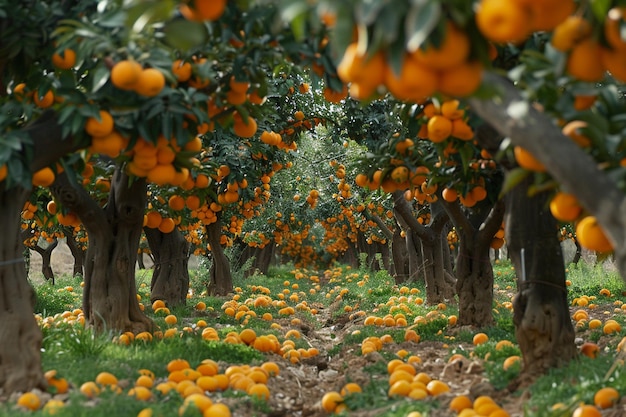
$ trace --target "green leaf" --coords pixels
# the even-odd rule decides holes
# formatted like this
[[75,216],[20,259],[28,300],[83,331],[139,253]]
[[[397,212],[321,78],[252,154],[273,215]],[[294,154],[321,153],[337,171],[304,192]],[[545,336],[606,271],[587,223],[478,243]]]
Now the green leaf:
[[388,4],[389,4],[389,0],[366,0],[359,2],[355,10],[355,14],[357,22],[365,25],[369,25],[373,23],[378,19],[381,9]]
[[519,167],[511,170],[507,172],[500,194],[503,195],[507,193],[524,180],[527,176],[531,174],[531,171]]
[[207,38],[207,31],[205,26],[200,23],[188,21],[184,19],[179,19],[168,22],[164,28],[165,42],[176,49],[187,50],[204,43]]
[[407,50],[413,52],[417,50],[428,37],[433,30],[437,25],[442,13],[440,2],[432,0],[424,2],[414,2],[413,6],[408,12],[405,23],[405,36],[407,40]]
[[98,91],[101,87],[105,85],[108,80],[110,76],[110,71],[103,65],[99,65],[95,70],[93,74],[92,92]]
[[612,0],[594,0],[589,3],[593,12],[595,16],[600,22],[604,21],[606,17],[608,12],[612,5]]

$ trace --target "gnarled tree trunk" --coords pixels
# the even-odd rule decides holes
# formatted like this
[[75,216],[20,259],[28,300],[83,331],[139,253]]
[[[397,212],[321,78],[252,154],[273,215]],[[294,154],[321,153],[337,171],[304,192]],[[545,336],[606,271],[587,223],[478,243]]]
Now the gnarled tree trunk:
[[494,281],[493,270],[489,255],[491,241],[501,225],[504,214],[504,200],[499,200],[494,204],[484,200],[478,203],[468,214],[462,212],[459,201],[443,204],[453,222],[460,240],[455,272],[459,302],[459,325],[470,325],[480,327],[488,326],[493,323],[493,285]]
[[30,192],[18,186],[6,191],[5,186],[6,182],[0,182],[0,218],[2,222],[3,237],[0,241],[0,340],[4,341],[0,345],[0,388],[6,393],[29,390],[36,387],[44,389],[46,384],[41,367],[40,351],[42,340],[42,335],[33,315],[34,299],[34,292],[28,281],[24,264],[23,249],[20,226],[20,212]]
[[170,233],[163,233],[155,228],[144,227],[144,231],[149,245],[155,261],[151,283],[151,301],[162,300],[166,302],[168,306],[185,305],[189,288],[189,273],[188,269],[189,249],[189,245],[177,227]]
[[[431,204],[431,221],[429,225],[425,226],[419,223],[412,213],[409,203],[405,200],[403,192],[397,191],[393,193],[394,199],[394,211],[397,221],[406,231],[408,240],[407,248],[409,252],[415,251],[414,257],[422,262],[418,266],[410,262],[410,267],[416,267],[423,274],[426,285],[426,301],[430,304],[435,304],[452,299],[454,295],[453,278],[445,269],[443,245],[448,245],[444,242],[443,231],[449,219],[447,214],[440,204],[436,202]],[[410,270],[411,279],[418,271]]]
[[97,331],[108,330],[139,332],[152,330],[153,322],[140,310],[136,295],[135,268],[140,237],[143,225],[143,215],[146,204],[146,179],[135,179],[132,183],[119,165],[113,174],[108,201],[104,209],[91,199],[87,192],[81,187],[70,182],[65,174],[60,174],[50,188],[57,201],[77,214],[83,223],[89,235],[89,245],[86,255],[83,297],[83,310],[88,324],[92,325]]
[[83,250],[75,239],[73,232],[69,227],[64,227],[64,233],[66,238],[66,242],[72,254],[74,259],[73,276],[81,275],[81,278],[84,274],[84,270],[85,250]]
[[41,247],[38,242],[32,249],[41,255],[42,259],[42,273],[45,279],[49,281],[54,285],[55,283],[55,278],[54,273],[51,266],[51,256],[53,251],[58,245],[58,240],[54,238],[54,241],[46,247]]
[[540,374],[551,368],[565,364],[577,355],[574,342],[575,334],[569,313],[562,251],[558,236],[558,224],[548,209],[549,194],[545,192],[531,196],[527,195],[527,187],[532,183],[529,177],[510,191],[507,195],[506,236],[508,250],[518,278],[518,293],[513,301],[516,336],[523,358],[523,372],[529,375]]
[[226,295],[233,291],[232,275],[229,261],[223,250],[220,242],[221,234],[221,210],[217,215],[218,221],[205,226],[207,239],[210,247],[212,258],[212,264],[209,272],[210,280],[207,286],[208,295]]

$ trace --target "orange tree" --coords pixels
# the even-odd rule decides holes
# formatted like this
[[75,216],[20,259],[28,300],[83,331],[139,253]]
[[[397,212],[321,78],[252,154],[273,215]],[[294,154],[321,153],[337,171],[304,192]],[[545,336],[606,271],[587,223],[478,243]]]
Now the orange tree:
[[[530,199],[524,197],[529,190],[536,196],[557,186],[576,197],[582,209],[562,204],[559,211],[566,211],[571,221],[577,221],[577,236],[583,246],[602,252],[613,250],[622,275],[626,275],[624,248],[624,219],[617,207],[623,206],[624,196],[618,180],[623,177],[622,121],[618,115],[623,112],[623,104],[619,99],[619,86],[626,78],[623,70],[625,43],[620,31],[624,20],[620,2],[520,1],[504,3],[493,0],[475,2],[394,2],[393,6],[382,2],[319,2],[317,11],[332,15],[338,23],[330,43],[341,57],[338,72],[344,81],[350,83],[350,94],[359,99],[369,99],[386,90],[402,100],[421,103],[429,96],[467,97],[473,112],[495,129],[495,147],[507,151],[516,146],[516,159],[522,170],[546,171],[525,183],[526,171],[514,170],[509,173],[505,188],[513,193],[510,199],[518,202],[510,213],[531,206]],[[575,352],[564,298],[564,275],[561,271],[553,277],[545,277],[540,267],[543,260],[555,266],[561,257],[560,251],[545,252],[537,244],[525,258],[529,274],[520,289],[515,319],[527,369],[544,369],[571,358]],[[518,244],[510,247],[518,275],[522,276],[523,264],[522,249],[532,240],[511,235],[520,231],[524,222],[516,220],[509,229],[508,241],[519,238]],[[551,248],[555,227],[544,221],[541,236]],[[507,74],[495,69],[491,62],[495,52],[509,59],[504,62]],[[561,124],[581,120],[584,125],[562,130]],[[542,349],[530,350],[531,341]]]
[[[4,294],[11,294],[0,307],[3,335],[15,335],[15,343],[0,352],[0,385],[7,391],[21,391],[44,385],[38,358],[41,335],[33,319],[30,291],[22,265],[19,216],[32,185],[49,186],[59,207],[57,216],[78,216],[90,237],[85,268],[84,311],[89,325],[141,332],[153,324],[140,310],[134,292],[134,270],[147,200],[147,183],[178,186],[197,181],[197,163],[193,158],[201,149],[195,136],[212,130],[232,132],[241,139],[255,136],[257,122],[250,115],[267,91],[265,75],[272,62],[283,62],[282,55],[275,53],[282,35],[270,28],[277,10],[271,7],[252,7],[243,13],[235,3],[207,2],[219,8],[208,14],[190,4],[153,3],[129,4],[108,3],[101,8],[90,2],[68,5],[64,2],[10,4],[4,1],[0,6],[5,18],[0,26],[5,42],[0,59],[3,83],[11,94],[3,94],[1,123],[3,133],[0,157],[1,210],[8,229],[3,244],[0,279]],[[94,200],[82,186],[81,177],[96,154],[105,159],[112,172],[104,200]],[[26,42],[20,37],[24,30],[36,35]],[[282,39],[294,49],[293,36]],[[298,62],[307,61],[298,55]]]

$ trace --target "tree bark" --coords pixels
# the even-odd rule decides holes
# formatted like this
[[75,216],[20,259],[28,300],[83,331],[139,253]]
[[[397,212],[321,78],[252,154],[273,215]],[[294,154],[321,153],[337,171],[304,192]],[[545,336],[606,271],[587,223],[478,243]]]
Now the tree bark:
[[[435,304],[449,300],[454,297],[454,289],[451,283],[452,277],[444,271],[443,244],[447,245],[443,237],[443,231],[450,218],[438,202],[431,204],[431,223],[426,226],[420,224],[414,216],[408,203],[404,197],[404,193],[400,191],[393,192],[395,216],[398,221],[407,231],[407,236],[410,240],[407,246],[410,253],[413,248],[420,251],[416,258],[421,259],[419,267],[426,285],[426,300],[428,304]],[[415,271],[410,271],[412,277]]]
[[492,126],[504,136],[509,137],[513,144],[522,146],[530,152],[546,167],[548,171],[561,185],[564,190],[575,195],[582,206],[596,217],[615,248],[616,263],[622,277],[626,279],[626,196],[612,179],[600,169],[592,157],[579,148],[571,139],[563,135],[560,128],[548,117],[527,103],[518,90],[506,78],[486,72],[484,76],[483,82],[497,88],[499,93],[499,97],[483,99],[475,98],[470,99],[470,105],[473,111]]
[[41,247],[38,243],[32,249],[41,255],[42,259],[42,273],[45,279],[52,282],[53,286],[55,283],[55,278],[54,273],[51,266],[51,256],[53,251],[58,245],[58,240],[54,239],[53,243],[52,243],[45,248]]
[[233,291],[232,274],[229,261],[223,250],[220,242],[221,234],[221,212],[217,213],[218,221],[205,226],[207,239],[210,247],[212,258],[212,264],[209,272],[210,280],[207,286],[207,291],[209,295],[226,295]]
[[138,249],[143,223],[143,215],[146,204],[146,186],[145,179],[136,179],[131,182],[129,177],[122,172],[122,168],[117,166],[113,175],[108,200],[104,209],[99,206],[82,187],[69,181],[65,173],[58,176],[50,189],[54,196],[64,206],[76,213],[83,223],[89,235],[89,245],[86,255],[83,295],[83,310],[88,324],[92,326],[98,331],[108,330],[139,332],[153,330],[153,322],[140,309],[136,296],[135,267]]
[[467,214],[462,210],[458,200],[452,203],[444,202],[444,206],[455,226],[460,241],[455,271],[457,291],[459,299],[459,325],[469,325],[479,327],[490,326],[493,322],[493,270],[489,256],[490,246],[493,237],[500,227],[504,216],[504,200],[499,200],[494,203],[484,200],[476,204]]
[[66,242],[72,254],[74,259],[73,276],[84,276],[84,272],[85,252],[79,245],[74,236],[73,230],[69,227],[64,227],[64,234],[66,238]]
[[155,261],[151,283],[151,301],[162,300],[170,307],[182,305],[186,304],[188,289],[189,291],[189,273],[188,269],[189,249],[189,244],[181,233],[177,227],[170,233],[163,233],[155,228],[144,227],[144,232]]
[[0,218],[2,222],[3,237],[0,241],[0,340],[4,341],[0,345],[0,388],[6,393],[28,391],[34,388],[45,389],[46,384],[41,365],[40,351],[42,342],[42,335],[33,315],[33,311],[35,294],[28,281],[24,264],[20,225],[20,213],[30,191],[20,187],[15,187],[8,190],[5,188],[6,182],[0,182]]
[[565,271],[561,246],[558,236],[558,223],[548,210],[549,193],[544,192],[531,196],[527,195],[527,189],[531,182],[530,177],[516,186],[507,194],[506,237],[508,250],[518,278],[518,292],[513,302],[516,337],[523,355],[523,370],[525,374],[532,375],[545,373],[548,369],[565,364],[576,356],[576,348],[574,343],[575,333],[570,317],[567,296]]
[[391,246],[391,252],[394,268],[394,279],[397,284],[401,284],[407,282],[409,279],[409,252],[407,248],[407,239],[401,235],[402,229],[397,227],[393,235]]

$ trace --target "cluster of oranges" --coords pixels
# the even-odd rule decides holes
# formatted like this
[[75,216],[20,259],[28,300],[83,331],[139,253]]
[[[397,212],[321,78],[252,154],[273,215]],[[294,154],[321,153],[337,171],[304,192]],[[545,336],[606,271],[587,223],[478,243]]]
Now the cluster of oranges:
[[[178,145],[175,140],[168,140],[163,137],[159,137],[156,144],[154,144],[140,137],[128,154],[132,159],[127,163],[126,168],[127,172],[133,176],[146,178],[150,182],[160,186],[168,184],[179,186],[183,185],[188,179],[189,175],[189,170],[185,167],[178,167],[174,164],[178,153],[181,149]],[[196,152],[197,146],[194,141],[184,148]]]
[[165,77],[162,71],[156,68],[143,68],[139,62],[130,59],[117,62],[112,68],[110,74],[110,78],[113,85],[120,90],[133,91],[144,97],[155,97],[162,91],[166,83]]
[[374,94],[378,87],[384,85],[388,91],[400,100],[421,103],[437,92],[447,95],[460,97],[472,94],[481,84],[483,65],[479,62],[470,59],[471,42],[467,34],[450,20],[445,22],[445,34],[439,44],[429,43],[425,47],[412,51],[406,51],[399,72],[389,65],[384,52],[379,51],[368,57],[368,51],[361,49],[358,41],[348,46],[337,68],[337,73],[342,81],[349,84],[349,94],[356,99],[366,99]]
[[424,106],[423,114],[425,117],[426,121],[422,126],[418,136],[429,140],[434,143],[441,143],[452,137],[465,141],[471,141],[474,137],[474,132],[467,122],[466,119],[465,109],[459,107],[461,103],[457,100],[447,100],[440,104],[434,101]]

